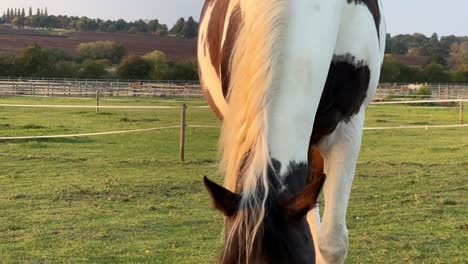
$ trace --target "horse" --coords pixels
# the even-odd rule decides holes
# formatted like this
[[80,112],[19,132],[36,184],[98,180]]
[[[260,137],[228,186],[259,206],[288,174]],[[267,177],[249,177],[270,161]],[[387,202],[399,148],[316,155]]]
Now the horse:
[[[346,214],[358,156],[360,151],[366,110],[375,95],[385,51],[386,28],[381,0],[206,0],[201,16],[198,43],[199,76],[203,92],[210,106],[222,123],[220,142],[222,156],[221,167],[225,177],[224,187],[206,178],[204,181],[215,207],[225,215],[224,232],[224,244],[220,263],[323,263],[344,263],[348,252],[348,232],[346,224]],[[323,188],[324,196],[324,211],[321,219],[316,199]]]

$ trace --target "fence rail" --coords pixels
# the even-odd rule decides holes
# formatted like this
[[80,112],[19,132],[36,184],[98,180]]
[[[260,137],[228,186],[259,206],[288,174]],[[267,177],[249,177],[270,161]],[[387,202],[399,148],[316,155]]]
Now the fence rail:
[[[98,92],[105,97],[118,96],[141,97],[168,97],[172,96],[201,97],[202,93],[199,83],[191,81],[156,81],[144,80],[140,81],[104,80],[62,79],[43,79],[21,78],[4,78],[0,77],[0,94],[3,96],[46,96],[81,97],[93,97]],[[377,89],[375,99],[379,101],[404,98],[437,99],[441,100],[456,99],[460,97],[468,98],[468,84],[423,84],[389,83],[381,83]],[[415,93],[424,85],[431,90],[431,95]]]
[[[394,99],[399,100],[403,98],[424,99],[444,100],[457,99],[461,97],[468,98],[468,84],[419,84],[397,83],[381,83],[378,87],[376,92],[375,101],[386,101]],[[422,94],[418,93],[419,88],[420,89],[424,87],[428,87],[430,94]]]
[[[83,137],[98,136],[142,132],[180,128],[180,160],[184,162],[185,156],[186,128],[204,128],[208,129],[213,128],[220,128],[216,125],[187,124],[186,117],[187,108],[208,108],[208,106],[192,106],[188,107],[184,103],[181,108],[181,120],[179,125],[175,125],[164,127],[117,131],[78,134],[58,135],[28,136],[0,137],[0,141],[49,139],[58,138]],[[373,102],[372,105],[391,104],[417,104],[431,102],[443,103],[446,102],[457,102],[459,110],[459,124],[437,125],[406,126],[384,127],[365,127],[364,130],[403,130],[414,129],[459,128],[467,128],[468,124],[464,124],[464,117],[463,113],[464,109],[464,102],[468,102],[467,98],[464,101],[461,97],[457,100],[435,100],[413,101],[383,102]],[[9,104],[0,104],[0,107],[36,108],[95,108],[98,113],[99,108],[116,109],[176,109],[181,107],[175,106],[99,106],[99,94],[97,91],[97,106],[83,105],[31,105]]]
[[0,94],[3,96],[42,96],[46,97],[50,96],[74,97],[93,97],[98,91],[102,96],[109,97],[116,96],[139,97],[145,96],[150,97],[183,96],[198,97],[202,96],[201,88],[198,83],[190,82],[165,81],[163,82],[139,81],[132,82],[128,81],[110,80],[93,80],[49,79],[45,80],[37,79],[0,79]]

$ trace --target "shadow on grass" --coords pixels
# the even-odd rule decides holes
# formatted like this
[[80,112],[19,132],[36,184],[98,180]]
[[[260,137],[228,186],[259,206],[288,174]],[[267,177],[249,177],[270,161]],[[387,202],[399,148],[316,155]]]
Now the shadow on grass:
[[26,129],[44,129],[48,127],[43,126],[39,125],[29,124],[27,125],[22,126],[19,128]]

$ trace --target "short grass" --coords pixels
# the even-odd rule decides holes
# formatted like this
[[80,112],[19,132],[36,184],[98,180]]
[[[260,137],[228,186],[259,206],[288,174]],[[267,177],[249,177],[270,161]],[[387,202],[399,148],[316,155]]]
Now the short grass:
[[[218,129],[189,128],[187,134],[186,163],[178,162],[178,129],[109,136],[47,140],[0,141],[0,262],[7,263],[216,263],[221,243],[222,217],[212,209],[201,182],[202,175],[209,175],[220,183],[223,177],[216,172]],[[466,128],[455,129],[366,131],[348,212],[348,224],[350,232],[350,251],[347,263],[465,263],[468,258],[467,182],[468,178],[468,133]],[[179,109],[157,110],[104,110],[98,115],[91,109],[41,109],[0,107],[0,136],[68,134],[169,126],[179,123]],[[453,108],[422,108],[399,106],[369,107],[367,126],[386,126],[440,124],[455,124],[458,120],[458,112]],[[93,99],[27,98],[0,98],[0,103],[37,104],[93,104]],[[115,98],[107,104],[136,105],[178,105],[186,99]],[[209,109],[188,109],[188,124],[219,125]],[[203,101],[193,100],[188,104],[201,105]]]

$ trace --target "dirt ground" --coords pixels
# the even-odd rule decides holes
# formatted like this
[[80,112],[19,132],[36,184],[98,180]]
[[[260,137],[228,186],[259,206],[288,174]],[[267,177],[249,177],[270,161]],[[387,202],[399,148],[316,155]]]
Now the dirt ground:
[[0,52],[18,52],[26,45],[32,43],[36,43],[42,47],[64,49],[66,53],[71,55],[76,54],[77,47],[80,43],[107,40],[122,43],[127,47],[129,54],[141,55],[154,50],[160,50],[167,54],[169,58],[178,59],[187,59],[196,56],[196,40],[189,40],[170,37],[164,37],[144,35],[117,33],[91,32],[80,32],[64,33],[60,35],[34,31],[30,30],[23,30],[19,31],[6,27],[0,27]]

